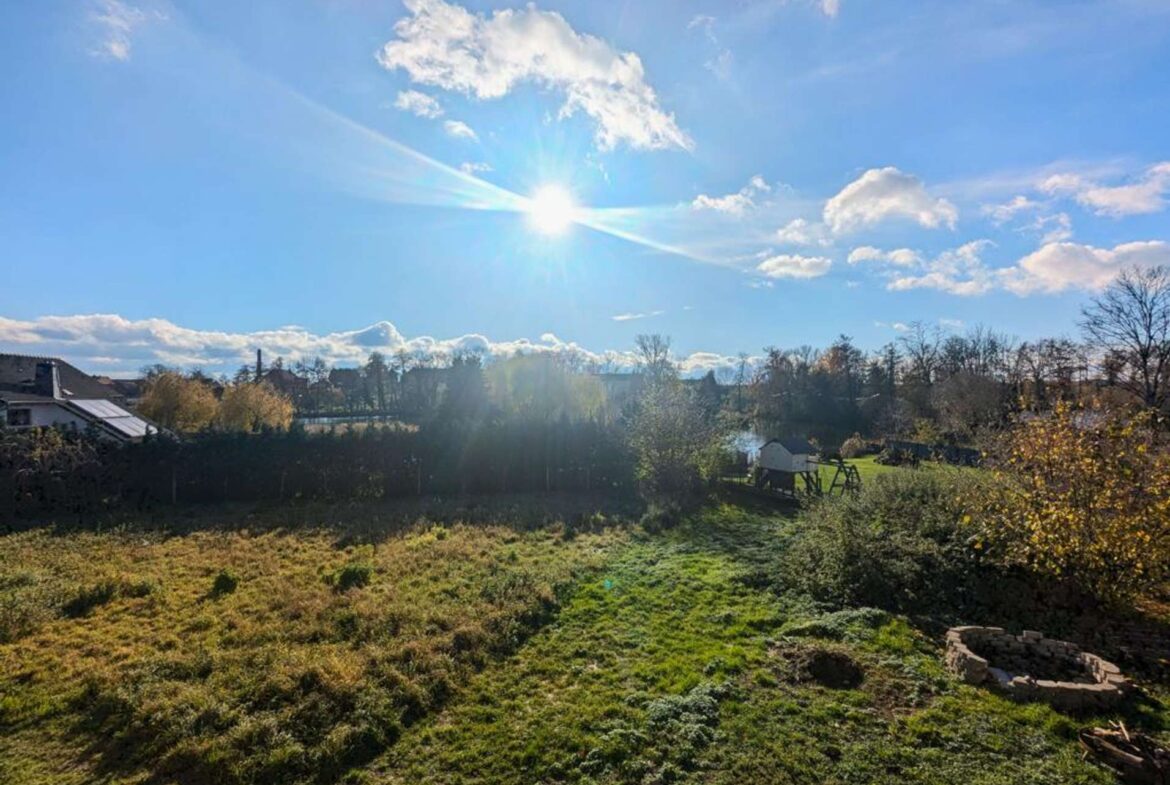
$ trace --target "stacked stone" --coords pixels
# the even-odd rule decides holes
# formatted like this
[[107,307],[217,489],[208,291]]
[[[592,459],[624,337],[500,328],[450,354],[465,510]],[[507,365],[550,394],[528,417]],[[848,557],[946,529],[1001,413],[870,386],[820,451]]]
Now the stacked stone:
[[[1046,638],[1039,632],[1025,631],[1019,636],[1011,635],[1001,628],[967,626],[952,628],[946,635],[946,665],[967,684],[987,686],[1016,699],[1045,701],[1059,709],[1072,711],[1106,709],[1116,706],[1130,689],[1131,684],[1114,665],[1095,655],[1083,652],[1075,644]],[[1038,673],[1068,675],[1068,680],[1038,679],[1026,672],[1033,669]]]

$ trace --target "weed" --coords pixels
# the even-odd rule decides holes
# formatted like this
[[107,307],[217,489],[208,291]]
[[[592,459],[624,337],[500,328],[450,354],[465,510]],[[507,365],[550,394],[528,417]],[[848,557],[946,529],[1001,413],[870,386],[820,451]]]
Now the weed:
[[213,581],[211,591],[211,596],[216,597],[221,597],[235,592],[239,585],[240,579],[236,573],[226,568],[220,570],[216,575]]
[[374,571],[372,566],[364,563],[347,564],[335,572],[331,577],[330,582],[338,592],[345,592],[351,589],[367,586],[370,582]]

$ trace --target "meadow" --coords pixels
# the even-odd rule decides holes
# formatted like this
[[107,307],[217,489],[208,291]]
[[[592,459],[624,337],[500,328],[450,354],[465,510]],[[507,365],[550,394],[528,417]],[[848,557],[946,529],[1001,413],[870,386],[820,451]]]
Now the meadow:
[[[467,508],[445,516],[411,509],[409,521],[380,507],[346,511],[242,508],[176,521],[170,527],[127,525],[99,533],[34,529],[0,536],[0,783],[1110,783],[1112,775],[1081,759],[1074,732],[1083,725],[1109,718],[1068,717],[1045,706],[1015,703],[958,683],[942,667],[941,620],[821,602],[790,586],[781,566],[802,518],[784,509],[717,500],[665,532],[647,533],[630,514],[575,511],[500,523],[501,509]],[[1148,697],[1125,710],[1128,721],[1160,733],[1169,719],[1157,680],[1145,682]],[[382,509],[382,525],[369,525],[371,510]]]

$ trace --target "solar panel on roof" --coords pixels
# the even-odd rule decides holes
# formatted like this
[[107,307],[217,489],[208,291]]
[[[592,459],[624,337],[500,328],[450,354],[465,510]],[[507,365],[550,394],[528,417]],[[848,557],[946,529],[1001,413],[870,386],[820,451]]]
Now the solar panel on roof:
[[109,401],[102,399],[75,399],[70,402],[87,413],[102,421],[105,425],[130,438],[140,438],[150,433],[157,432],[155,428],[136,416]]

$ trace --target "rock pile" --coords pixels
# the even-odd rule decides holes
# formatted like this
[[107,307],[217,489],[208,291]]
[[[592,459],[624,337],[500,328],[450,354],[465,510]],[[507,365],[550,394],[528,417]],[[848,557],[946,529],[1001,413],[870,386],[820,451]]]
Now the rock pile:
[[1131,684],[1113,664],[1095,655],[1082,651],[1073,643],[1045,638],[1040,632],[1026,631],[1017,636],[995,627],[964,626],[950,629],[946,637],[946,662],[949,669],[969,684],[986,686],[1016,699],[1045,701],[1058,709],[1071,711],[1107,709],[1117,705],[1131,688]]

